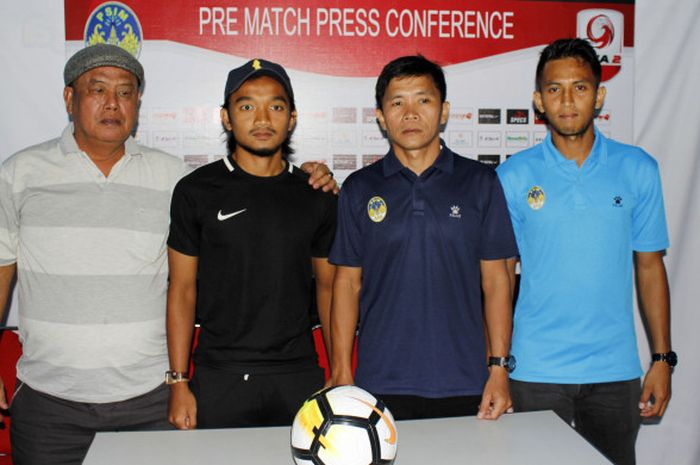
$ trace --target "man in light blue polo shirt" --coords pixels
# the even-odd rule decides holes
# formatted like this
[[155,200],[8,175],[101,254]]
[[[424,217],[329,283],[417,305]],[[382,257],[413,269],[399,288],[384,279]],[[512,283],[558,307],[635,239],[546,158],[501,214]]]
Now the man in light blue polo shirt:
[[[391,144],[391,151],[381,160],[352,174],[344,183],[339,202],[338,230],[329,260],[338,266],[335,278],[331,322],[333,384],[356,384],[378,395],[398,419],[480,414],[482,418],[497,419],[510,405],[508,378],[511,321],[510,286],[505,259],[518,255],[503,192],[495,172],[491,168],[453,153],[439,138],[440,128],[446,123],[449,112],[444,75],[440,67],[420,56],[399,57],[385,66],[376,84],[377,117]],[[351,354],[359,315],[358,364],[354,379],[351,368]],[[488,328],[488,348],[483,324]],[[487,349],[492,356],[487,366]]]
[[[511,377],[511,390],[516,411],[552,409],[618,465],[635,463],[634,444],[642,417],[662,416],[670,397],[671,369],[677,359],[670,346],[668,283],[662,256],[668,242],[660,179],[656,161],[641,149],[605,138],[593,125],[594,115],[603,105],[606,89],[600,86],[601,67],[591,44],[578,38],[555,41],[542,52],[538,66],[534,100],[537,110],[544,115],[551,131],[544,142],[513,156],[497,170],[506,195],[520,253],[522,283],[514,317],[513,353],[519,365]],[[654,361],[640,386],[641,368],[638,355],[633,314],[633,264],[636,275],[641,306],[649,326]],[[514,282],[515,259],[509,262]]]

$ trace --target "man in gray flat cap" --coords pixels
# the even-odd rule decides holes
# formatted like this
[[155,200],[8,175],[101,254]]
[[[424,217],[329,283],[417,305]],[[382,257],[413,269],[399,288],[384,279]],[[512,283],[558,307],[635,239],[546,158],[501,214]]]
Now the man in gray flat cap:
[[[11,408],[11,439],[15,464],[81,463],[96,432],[115,430],[148,430],[169,428],[167,417],[169,392],[163,381],[168,365],[165,329],[165,305],[168,274],[165,241],[168,232],[170,191],[187,169],[181,159],[137,144],[132,135],[136,122],[145,72],[137,60],[119,47],[104,44],[85,48],[68,60],[64,72],[64,100],[71,122],[60,137],[23,150],[6,160],[0,168],[0,309],[4,307],[16,272],[20,299],[19,324],[23,353],[17,368],[18,381]],[[8,408],[0,379],[0,409]]]

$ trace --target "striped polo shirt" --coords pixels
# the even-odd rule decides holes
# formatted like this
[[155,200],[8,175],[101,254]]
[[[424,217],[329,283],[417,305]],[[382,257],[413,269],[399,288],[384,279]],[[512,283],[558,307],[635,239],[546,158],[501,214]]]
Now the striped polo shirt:
[[169,204],[172,188],[186,170],[182,160],[162,152],[138,145],[131,136],[125,143],[125,153],[106,178],[85,153],[79,149],[73,135],[73,128],[70,124],[59,138],[25,149],[6,160],[0,169],[0,266],[17,262],[19,301],[19,325],[23,354],[18,364],[17,377],[36,390],[67,400],[96,403],[120,401],[146,393],[159,385],[168,366],[165,327],[167,272],[166,238],[169,220]]

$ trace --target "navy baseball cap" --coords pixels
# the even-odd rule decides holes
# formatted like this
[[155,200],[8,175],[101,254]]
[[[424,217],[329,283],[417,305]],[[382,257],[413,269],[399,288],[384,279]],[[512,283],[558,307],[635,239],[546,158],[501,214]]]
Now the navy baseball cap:
[[224,93],[224,106],[226,106],[229,96],[237,90],[245,82],[255,77],[264,76],[269,76],[277,80],[284,88],[288,95],[293,111],[294,109],[294,97],[290,79],[284,68],[279,64],[262,59],[253,59],[242,66],[234,69],[229,72]]

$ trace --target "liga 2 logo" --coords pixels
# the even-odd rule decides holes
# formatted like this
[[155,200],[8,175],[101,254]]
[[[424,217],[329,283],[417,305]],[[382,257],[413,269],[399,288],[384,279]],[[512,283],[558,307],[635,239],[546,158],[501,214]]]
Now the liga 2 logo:
[[619,11],[607,9],[589,9],[580,11],[577,15],[577,37],[584,39],[588,39],[595,49],[602,67],[602,81],[607,81],[620,72],[622,64],[622,52],[624,41],[624,15]]

